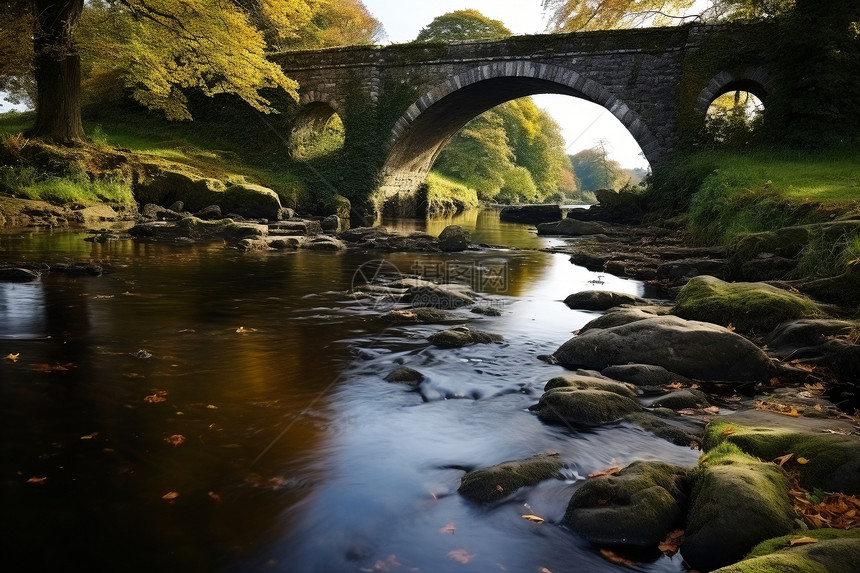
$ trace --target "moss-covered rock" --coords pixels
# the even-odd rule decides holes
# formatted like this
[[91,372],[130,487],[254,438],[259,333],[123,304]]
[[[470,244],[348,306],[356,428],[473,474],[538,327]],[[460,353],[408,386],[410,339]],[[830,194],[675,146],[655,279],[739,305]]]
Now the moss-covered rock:
[[548,391],[556,388],[566,388],[580,390],[590,389],[611,392],[630,398],[637,398],[636,388],[631,385],[607,379],[581,375],[577,374],[564,374],[549,380],[544,387],[544,391]]
[[151,203],[167,207],[179,201],[183,202],[186,209],[190,211],[198,211],[209,205],[218,203],[226,187],[222,181],[215,179],[201,177],[188,173],[176,171],[163,171],[157,170],[152,176],[133,186],[135,200],[142,205]]
[[716,448],[723,444],[731,444],[749,454],[765,460],[770,460],[789,454],[807,459],[808,463],[798,465],[801,485],[810,490],[817,487],[827,491],[837,491],[853,495],[860,495],[860,438],[850,433],[854,430],[850,424],[837,420],[802,418],[791,417],[764,411],[753,410],[713,419],[706,429],[704,447],[706,451]]
[[675,410],[701,408],[710,406],[707,397],[705,393],[695,389],[685,389],[672,392],[661,397],[650,404],[654,407],[665,408]]
[[417,386],[426,379],[422,373],[409,367],[401,366],[392,371],[385,377],[385,381],[405,384],[411,386]]
[[756,545],[767,539],[791,533],[795,529],[794,512],[788,496],[788,484],[784,472],[776,464],[760,462],[731,444],[723,444],[711,452],[696,471],[692,502],[685,529],[685,540],[681,547],[681,555],[691,567],[700,570],[712,570],[738,561]]
[[579,331],[580,335],[592,330],[610,328],[626,325],[635,322],[659,316],[660,315],[650,309],[636,308],[623,308],[611,310],[585,324]]
[[764,334],[786,320],[819,316],[823,313],[815,303],[806,298],[763,283],[728,283],[710,276],[700,276],[692,279],[683,287],[677,297],[673,314],[687,319],[709,322],[725,326],[731,324],[740,332]]
[[397,309],[389,311],[380,317],[383,321],[394,324],[433,324],[450,322],[460,320],[457,316],[445,311],[430,307],[416,307],[418,308],[401,309]]
[[843,273],[834,277],[804,282],[797,286],[803,292],[824,301],[854,307],[860,306],[860,259],[856,259],[847,263]]
[[770,360],[764,352],[751,342],[725,328],[703,322],[687,321],[674,316],[662,316],[649,318],[610,328],[589,330],[567,341],[552,355],[557,362],[566,366],[603,369],[616,365],[633,364],[652,364],[693,379],[729,382],[762,382],[768,379],[772,369]]
[[463,476],[457,492],[467,498],[479,502],[490,502],[502,499],[513,493],[520,488],[533,485],[545,480],[557,477],[563,466],[559,453],[554,452],[545,452],[523,460],[505,462],[494,466],[470,472]]
[[564,302],[570,309],[591,310],[604,310],[625,305],[639,306],[652,304],[648,301],[636,296],[617,292],[593,290],[585,290],[569,295]]
[[[440,309],[454,309],[472,305],[476,295],[468,288],[463,285],[451,284],[438,285],[430,283],[428,284],[420,284],[409,288],[403,298],[403,302],[408,302],[417,307],[430,307]],[[393,288],[398,283],[392,283]]]
[[235,213],[249,219],[264,219],[275,221],[283,218],[281,201],[279,197],[275,191],[262,186],[244,183],[233,185],[226,188],[220,199],[216,202],[224,213]]
[[596,425],[603,424],[617,420],[628,414],[640,411],[641,407],[633,399],[611,392],[600,390],[578,390],[571,388],[555,388],[544,393],[537,404],[530,407],[543,421],[584,425]]
[[503,342],[503,336],[475,329],[470,329],[464,326],[459,326],[429,335],[428,340],[435,345],[444,348],[455,348],[475,344],[498,343]]
[[694,428],[694,421],[686,419],[681,419],[678,415],[673,413],[677,419],[668,418],[656,414],[663,413],[659,410],[634,413],[625,415],[624,420],[678,446],[687,447],[701,441],[702,427]]
[[[714,573],[855,573],[860,563],[860,529],[849,530],[819,529],[771,539],[757,545],[743,561],[719,569]],[[816,539],[818,543],[808,543],[791,546],[791,542],[802,537]]]
[[592,543],[604,545],[624,545],[653,546],[665,539],[667,533],[681,525],[690,487],[687,470],[660,462],[636,462],[621,470],[618,476],[605,476],[589,479],[572,496],[563,520],[564,524]]
[[469,245],[471,238],[470,232],[458,225],[449,225],[442,231],[438,237],[438,245],[441,250],[445,252],[455,252],[465,250]]

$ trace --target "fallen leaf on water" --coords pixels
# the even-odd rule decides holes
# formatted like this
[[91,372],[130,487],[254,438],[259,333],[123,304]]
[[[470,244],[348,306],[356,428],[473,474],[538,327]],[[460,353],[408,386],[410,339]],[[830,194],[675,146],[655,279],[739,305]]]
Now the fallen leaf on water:
[[542,567],[538,569],[538,573],[552,573],[550,570],[544,567]]
[[678,410],[677,413],[683,416],[691,416],[696,415],[699,413],[697,410],[690,408],[686,408],[684,409]]
[[220,494],[216,493],[217,492],[210,491],[207,496],[215,502],[219,504],[223,502],[223,500]]
[[594,478],[603,476],[607,476],[616,475],[620,474],[621,468],[616,466],[610,468],[588,474],[587,478]]
[[8,360],[12,362],[17,362],[19,358],[20,354],[21,353],[11,354],[12,353],[9,354],[2,359],[4,360]]
[[810,537],[801,537],[790,540],[790,545],[791,547],[816,543],[820,540]]
[[684,530],[674,530],[669,533],[664,541],[659,544],[658,549],[666,555],[666,556],[671,557],[677,553],[680,546],[684,540]]
[[176,447],[184,443],[186,439],[185,436],[178,434],[172,435],[168,437],[164,438],[164,441],[173,446]]
[[704,408],[704,411],[708,413],[715,414],[719,414],[720,408],[716,406],[712,406],[710,407]]
[[600,553],[603,558],[613,564],[628,567],[634,567],[636,563],[619,555],[607,549],[601,549]]
[[236,331],[236,333],[244,334],[247,333],[251,333],[256,332],[256,329],[252,328],[245,328],[244,326],[240,326]]
[[27,483],[39,485],[43,485],[47,480],[47,477],[39,477],[33,476],[33,477],[28,478]]
[[98,432],[93,432],[92,434],[86,435],[80,437],[81,440],[91,440],[96,437],[98,436]]
[[467,564],[473,560],[476,556],[476,554],[471,554],[465,549],[455,549],[448,553],[447,557],[453,560],[463,564]]
[[57,363],[53,364],[43,363],[41,364],[37,364],[32,367],[34,371],[42,373],[65,372],[77,366],[73,363],[59,364]]
[[670,389],[675,390],[683,388],[683,384],[682,383],[678,381],[674,381],[664,386],[665,389]]
[[809,460],[803,457],[798,457],[796,461],[797,461],[798,464],[804,465],[810,462],[809,461]]
[[144,399],[147,403],[160,403],[165,402],[168,392],[164,390],[156,390],[154,394],[145,396]]
[[786,455],[778,457],[773,460],[775,464],[776,463],[781,467],[793,457],[795,455],[792,453]]
[[539,516],[526,514],[527,515],[522,515],[521,517],[532,522],[540,524],[540,523],[544,523],[545,520]]
[[208,409],[214,410],[219,408],[218,407],[212,404],[209,404],[205,407]]
[[447,534],[454,534],[456,530],[456,525],[452,522],[448,522],[444,527],[440,529],[441,532]]
[[175,491],[170,491],[162,496],[162,499],[171,502],[175,501],[179,496],[179,493]]

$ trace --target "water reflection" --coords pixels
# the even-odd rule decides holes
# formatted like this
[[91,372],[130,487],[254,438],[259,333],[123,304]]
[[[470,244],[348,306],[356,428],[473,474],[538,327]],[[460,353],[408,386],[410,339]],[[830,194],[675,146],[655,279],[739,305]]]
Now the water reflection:
[[[563,370],[538,361],[594,315],[569,310],[559,301],[572,292],[587,287],[598,275],[569,264],[566,257],[534,251],[504,250],[438,255],[390,254],[385,258],[401,270],[457,264],[475,269],[506,266],[505,288],[476,284],[502,311],[501,317],[479,317],[466,310],[456,311],[463,321],[505,336],[505,344],[443,350],[427,347],[426,337],[440,326],[387,327],[370,304],[346,295],[357,267],[380,256],[379,252],[241,254],[216,244],[187,247],[128,241],[95,246],[74,233],[0,237],[0,260],[73,259],[99,260],[113,271],[99,278],[50,275],[36,285],[0,285],[0,356],[19,353],[18,362],[0,361],[0,415],[2,478],[0,516],[4,561],[18,571],[62,570],[84,564],[92,571],[362,571],[366,570],[479,571],[498,570],[604,571],[609,567],[580,539],[551,523],[539,528],[520,518],[524,502],[551,522],[559,519],[578,477],[616,462],[655,458],[692,466],[696,453],[661,441],[625,424],[585,434],[543,424],[525,409],[536,401],[545,380]],[[474,506],[454,494],[464,467],[484,466],[545,449],[561,451],[573,482],[551,481],[492,509]],[[476,235],[480,241],[546,245],[522,226],[498,223],[497,215],[475,215]],[[422,371],[428,378],[421,394],[383,381],[383,376],[401,363]],[[604,288],[641,295],[642,284],[606,276]],[[680,571],[680,564],[662,558],[642,567],[649,571]],[[451,559],[449,553],[463,548],[476,557],[466,566]],[[440,531],[454,522],[456,536]],[[400,229],[418,229],[417,224],[403,222]]]

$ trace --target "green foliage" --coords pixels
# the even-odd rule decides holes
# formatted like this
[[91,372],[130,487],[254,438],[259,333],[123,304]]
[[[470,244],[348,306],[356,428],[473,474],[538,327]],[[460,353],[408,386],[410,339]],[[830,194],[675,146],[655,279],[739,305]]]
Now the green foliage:
[[801,253],[796,272],[799,276],[808,277],[826,277],[838,275],[844,270],[849,262],[860,259],[860,235],[854,235],[846,233],[834,242],[823,236],[816,236],[808,243]]
[[511,35],[511,31],[500,21],[488,18],[476,10],[470,9],[450,12],[436,18],[420,31],[415,41],[420,42],[427,42],[432,41],[447,42],[467,40],[492,39],[502,39]]
[[747,149],[757,145],[762,141],[763,119],[763,107],[758,99],[750,92],[735,91],[724,94],[716,99],[712,103],[707,113],[705,124],[705,128],[702,133],[701,146],[722,149]]
[[461,183],[445,177],[437,172],[431,172],[425,181],[427,197],[427,210],[428,214],[452,213],[477,208],[480,204],[476,191]]
[[559,192],[573,192],[576,187],[570,162],[564,152],[564,142],[560,128],[549,114],[537,107],[531,98],[521,98],[498,106],[474,119],[455,135],[440,155],[434,167],[441,173],[462,181],[478,191],[479,198],[485,201],[495,200],[507,203],[542,201]]
[[293,131],[290,140],[290,153],[293,158],[300,161],[310,161],[329,156],[342,148],[345,140],[345,130],[340,117],[335,113],[321,128],[314,125],[304,125]]
[[269,40],[272,34],[266,35],[271,49],[313,49],[329,47],[378,43],[386,34],[382,25],[367,9],[361,0],[335,0],[312,5],[314,12],[310,21],[299,29],[295,38],[282,39],[278,38]]
[[536,202],[538,191],[530,171],[524,167],[520,166],[515,166],[504,174],[504,182],[496,199],[497,203],[512,204],[524,202]]
[[608,158],[604,146],[581,151],[569,158],[579,182],[579,188],[585,191],[594,191],[600,189],[621,189],[630,179],[618,162]]
[[80,173],[65,177],[59,177],[42,172],[32,167],[16,167],[2,166],[0,170],[0,193],[8,194],[14,197],[44,201],[59,205],[71,203],[91,204],[101,202],[119,203],[128,205],[134,202],[130,186],[123,182],[112,179],[89,179],[86,174]]
[[860,163],[857,150],[849,147],[812,153],[791,151],[705,152],[681,159],[656,175],[647,193],[648,204],[653,208],[671,212],[689,210],[689,231],[694,239],[707,244],[728,244],[744,233],[773,230],[786,226],[830,220],[830,213],[856,210],[860,194]]

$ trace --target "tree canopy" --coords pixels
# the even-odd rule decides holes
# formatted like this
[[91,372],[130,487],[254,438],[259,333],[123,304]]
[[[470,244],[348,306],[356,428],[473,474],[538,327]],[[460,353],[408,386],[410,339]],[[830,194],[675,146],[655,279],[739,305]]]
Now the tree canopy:
[[618,189],[624,186],[631,178],[617,161],[608,158],[605,146],[602,142],[597,147],[583,150],[569,157],[579,182],[580,190],[585,191],[594,191],[600,189]]
[[698,13],[688,11],[695,5],[695,0],[543,0],[542,5],[550,15],[548,29],[554,32],[573,32],[577,31],[634,27],[647,23],[655,25],[664,25],[695,20],[712,22],[739,19],[759,19],[788,13],[794,8],[795,0],[711,0],[710,5]]
[[416,41],[420,42],[433,41],[449,42],[453,41],[487,39],[502,39],[512,35],[511,31],[499,20],[492,19],[473,9],[450,12],[436,18],[419,32]]

